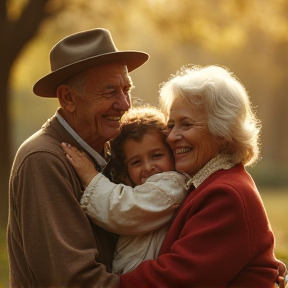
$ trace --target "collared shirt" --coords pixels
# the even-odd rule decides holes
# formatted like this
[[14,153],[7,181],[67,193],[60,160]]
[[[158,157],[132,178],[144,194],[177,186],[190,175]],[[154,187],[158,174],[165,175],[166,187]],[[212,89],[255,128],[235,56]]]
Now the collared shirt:
[[82,148],[86,150],[95,161],[100,165],[102,171],[104,169],[107,163],[105,159],[97,152],[82,139],[72,128],[59,113],[60,112],[56,111],[55,115],[61,124],[74,139],[79,143]]
[[196,188],[213,173],[221,169],[225,170],[229,169],[235,165],[235,164],[231,162],[229,156],[223,154],[219,154],[214,158],[212,159],[201,169],[187,182],[187,188],[192,185]]

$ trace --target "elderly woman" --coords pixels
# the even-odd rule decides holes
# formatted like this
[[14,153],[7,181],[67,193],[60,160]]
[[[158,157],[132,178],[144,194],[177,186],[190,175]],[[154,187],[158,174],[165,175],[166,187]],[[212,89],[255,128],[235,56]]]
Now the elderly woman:
[[259,155],[259,144],[260,122],[253,113],[248,95],[242,84],[227,69],[215,66],[202,67],[188,66],[183,68],[167,82],[163,84],[160,90],[160,104],[168,119],[168,141],[174,153],[176,170],[189,175],[190,179],[187,184],[191,191],[176,216],[161,248],[158,259],[146,261],[133,271],[120,277],[120,287],[128,288],[177,287],[243,287],[264,288],[273,287],[278,275],[277,269],[278,264],[274,256],[274,237],[258,191],[252,178],[244,168],[257,162]]

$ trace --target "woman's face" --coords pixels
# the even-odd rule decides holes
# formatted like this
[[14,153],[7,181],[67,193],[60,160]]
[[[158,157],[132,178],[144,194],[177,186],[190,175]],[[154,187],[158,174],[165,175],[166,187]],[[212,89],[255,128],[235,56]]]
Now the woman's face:
[[168,138],[168,142],[172,149],[174,154],[176,170],[180,172],[184,172],[191,176],[193,176],[207,163],[216,156],[220,148],[219,142],[217,142],[215,137],[209,132],[204,108],[199,108],[197,107],[193,108],[185,103],[180,99],[176,99],[171,106],[168,124],[168,129],[169,133]]

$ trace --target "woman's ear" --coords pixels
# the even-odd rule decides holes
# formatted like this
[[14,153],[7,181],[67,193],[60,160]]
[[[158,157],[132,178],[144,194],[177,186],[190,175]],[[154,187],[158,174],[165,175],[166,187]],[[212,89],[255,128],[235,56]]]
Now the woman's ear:
[[63,85],[58,86],[56,93],[61,106],[64,110],[66,110],[71,113],[72,112],[74,112],[75,108],[74,95],[71,94],[75,93],[71,88],[70,86],[66,84],[61,84]]
[[217,140],[219,147],[219,151],[217,152],[221,152],[225,151],[228,146],[227,140],[224,137],[220,136],[216,136],[216,142]]

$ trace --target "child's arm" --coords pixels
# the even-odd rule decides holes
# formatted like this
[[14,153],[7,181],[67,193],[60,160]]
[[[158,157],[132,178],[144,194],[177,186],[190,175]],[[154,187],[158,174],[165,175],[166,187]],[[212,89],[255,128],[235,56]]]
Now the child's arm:
[[[80,202],[82,209],[89,215],[93,222],[107,230],[118,234],[127,235],[136,235],[143,234],[161,227],[170,221],[174,215],[176,210],[186,197],[186,177],[173,171],[152,175],[144,184],[133,188],[123,184],[117,184],[113,183],[101,173],[95,176],[86,188]],[[86,165],[80,164],[84,157],[80,151],[75,148],[64,146],[63,150],[71,156],[68,159],[76,172],[82,175],[85,174]],[[91,172],[89,179],[94,175]]]

